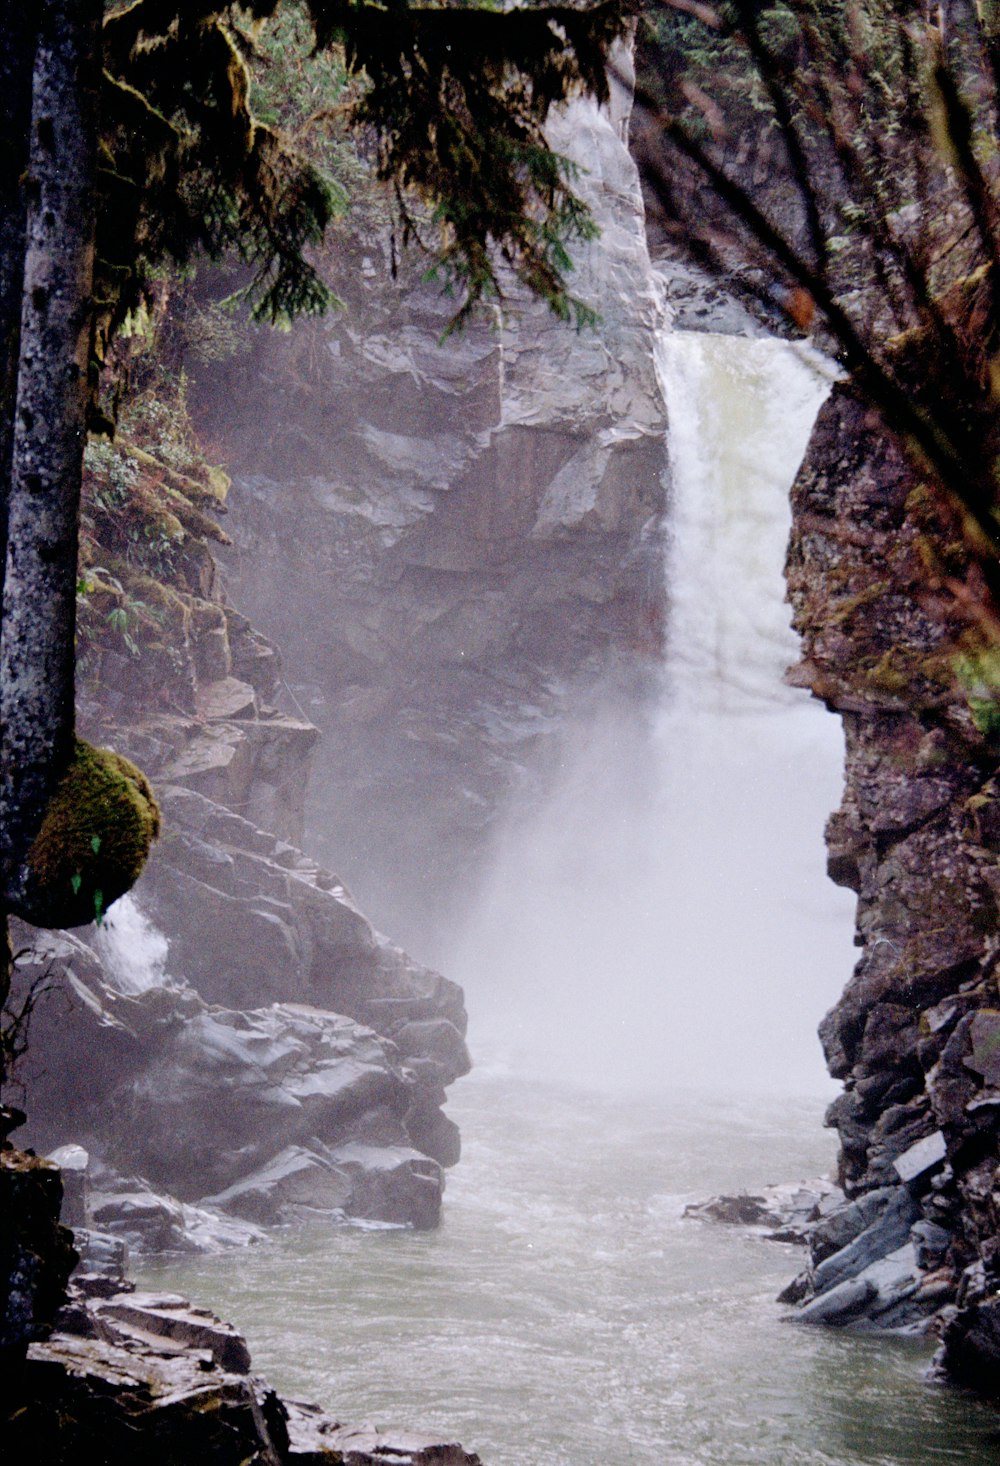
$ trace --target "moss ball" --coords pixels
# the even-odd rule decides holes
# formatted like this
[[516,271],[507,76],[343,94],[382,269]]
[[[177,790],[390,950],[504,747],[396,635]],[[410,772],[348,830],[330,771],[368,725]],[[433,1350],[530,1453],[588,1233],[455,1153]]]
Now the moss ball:
[[46,814],[26,858],[24,909],[17,913],[37,926],[72,927],[99,920],[110,904],[134,885],[160,829],[160,811],[147,778],[133,763],[111,750],[98,749],[78,738],[71,763],[52,796]]

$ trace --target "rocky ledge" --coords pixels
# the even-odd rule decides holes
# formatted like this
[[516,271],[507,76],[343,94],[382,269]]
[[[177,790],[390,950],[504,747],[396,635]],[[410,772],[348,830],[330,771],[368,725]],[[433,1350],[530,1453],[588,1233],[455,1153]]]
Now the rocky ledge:
[[954,1304],[959,1290],[949,1260],[950,1232],[921,1215],[920,1190],[905,1184],[874,1189],[850,1200],[832,1181],[821,1180],[764,1187],[760,1192],[722,1195],[685,1208],[685,1216],[698,1220],[743,1226],[770,1240],[807,1248],[808,1264],[778,1297],[778,1302],[797,1306],[788,1320],[870,1333],[889,1332],[942,1338],[942,1344],[931,1366],[930,1376],[973,1387],[981,1394],[997,1397],[997,1367],[1000,1362],[995,1310],[975,1303],[961,1309]]
[[[372,929],[337,879],[293,847],[188,787],[160,786],[168,829],[136,892],[101,925],[61,934],[18,930],[13,1009],[30,1006],[30,1045],[15,1073],[26,1095],[25,1143],[44,1154],[72,1144],[89,1154],[86,1210],[71,1220],[117,1234],[138,1249],[209,1248],[253,1239],[255,1227],[323,1212],[333,1219],[362,1218],[426,1228],[439,1220],[444,1168],[459,1159],[458,1130],[442,1111],[446,1086],[469,1068],[462,996],[456,985],[416,963]],[[152,916],[172,936],[168,945],[148,920]]]
[[335,1466],[479,1466],[479,1458],[460,1447],[406,1431],[388,1432],[372,1425],[345,1425],[314,1405],[284,1401],[252,1371],[247,1342],[229,1325],[176,1295],[140,1293],[120,1279],[86,1273],[76,1276],[50,1337],[30,1345],[13,1387],[8,1377],[8,1398],[17,1402],[5,1425],[5,1442],[14,1459],[41,1459],[53,1466],[84,1460],[107,1464],[135,1460],[138,1455],[151,1466],[174,1466],[181,1460],[218,1466]]

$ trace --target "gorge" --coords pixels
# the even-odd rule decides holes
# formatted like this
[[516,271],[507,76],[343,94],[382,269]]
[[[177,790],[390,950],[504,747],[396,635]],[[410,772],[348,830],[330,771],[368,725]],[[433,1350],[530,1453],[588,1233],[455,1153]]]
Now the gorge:
[[[223,366],[191,368],[192,411],[233,475],[228,545],[192,549],[186,579],[141,654],[104,644],[82,709],[96,738],[112,741],[154,775],[168,828],[147,875],[104,934],[23,935],[19,980],[61,974],[36,1007],[27,1064],[28,1141],[44,1152],[73,1142],[91,1152],[87,1219],[100,1249],[203,1251],[202,1261],[141,1264],[150,1289],[182,1283],[235,1316],[281,1389],[336,1398],[352,1368],[350,1405],[457,1431],[489,1461],[770,1461],[858,1461],[991,1460],[995,1417],[918,1386],[923,1347],[783,1329],[764,1300],[798,1268],[782,1248],[680,1219],[698,1194],[814,1174],[832,1164],[815,1104],[787,1097],[820,1085],[779,1024],[813,1025],[851,969],[830,893],[816,924],[830,969],[796,981],[811,953],[793,948],[771,1007],[777,942],[804,914],[756,921],[734,886],[751,861],[785,899],[796,875],[765,842],[750,856],[741,836],[782,803],[817,838],[838,777],[815,769],[834,719],[775,681],[763,690],[742,630],[722,629],[686,673],[675,661],[667,715],[657,727],[664,643],[703,619],[704,584],[680,587],[697,518],[663,538],[663,475],[672,434],[674,511],[696,377],[711,374],[710,449],[732,432],[745,457],[771,458],[774,428],[756,440],[744,403],[773,393],[791,455],[766,492],[785,492],[820,395],[776,360],[768,388],[758,378],[773,343],[670,345],[618,97],[610,116],[571,110],[563,144],[584,158],[603,233],[580,272],[604,318],[599,333],[575,337],[533,308],[438,348],[445,307],[415,274],[385,285],[374,245],[354,261],[357,295],[346,314],[275,340],[259,336]],[[996,1353],[996,755],[945,668],[948,629],[917,595],[921,526],[912,522],[912,484],[846,387],[834,387],[795,487],[788,581],[803,655],[794,680],[841,713],[849,740],[847,793],[829,828],[831,873],[858,893],[859,968],[822,1028],[830,1071],[849,1085],[833,1107],[848,1203],[814,1244],[804,1298],[839,1255],[838,1287],[906,1247],[901,1322],[940,1315],[951,1343],[942,1369],[989,1390]],[[468,1068],[461,975],[486,1023],[516,999],[543,1080],[519,1078],[516,1030],[445,1116],[445,1090]],[[603,1080],[610,1066],[643,1091],[663,1080],[737,1084],[742,1104],[715,1096],[629,1104],[557,1083]],[[665,876],[685,893],[665,924],[643,845],[665,806],[686,812]],[[686,698],[698,714],[714,701],[743,759],[728,769],[704,720],[679,733],[675,710]],[[842,1322],[875,1321],[886,1300],[870,1277],[840,1296]],[[309,1322],[307,1356],[284,1356],[276,1312],[286,1297]],[[545,865],[561,867],[569,904],[558,974]],[[682,982],[659,984],[664,946],[705,887],[712,894],[672,959]],[[720,600],[763,539],[757,521],[714,573]],[[682,740],[705,762],[663,791],[655,760]],[[767,666],[792,660],[772,595],[763,612]],[[472,1157],[459,1166],[438,1231],[444,1169],[458,1160],[457,1107]],[[475,1401],[506,1370],[511,1382],[486,1425]],[[761,1395],[777,1404],[760,1439],[746,1440]],[[620,943],[655,907],[653,926],[626,962]],[[728,904],[736,942],[707,967]],[[737,850],[730,865],[708,827],[710,809]],[[665,407],[654,365],[658,348],[670,356]],[[399,1382],[369,1408],[374,1373]],[[262,1228],[306,1219],[307,1227],[267,1239]],[[869,1410],[849,1405],[861,1372]],[[907,1420],[887,1421],[902,1394]]]

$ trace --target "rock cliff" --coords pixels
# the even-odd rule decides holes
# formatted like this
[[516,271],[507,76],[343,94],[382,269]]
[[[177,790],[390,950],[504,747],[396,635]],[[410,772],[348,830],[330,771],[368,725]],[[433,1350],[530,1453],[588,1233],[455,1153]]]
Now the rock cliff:
[[345,310],[283,338],[259,334],[248,351],[209,373],[192,364],[192,400],[202,429],[224,452],[233,475],[232,548],[221,552],[231,595],[284,650],[294,697],[324,733],[324,771],[313,775],[308,823],[310,846],[344,875],[369,912],[412,949],[435,954],[442,931],[473,888],[494,813],[513,796],[531,797],[541,762],[573,707],[593,696],[640,704],[658,668],[662,617],[661,524],[664,414],[653,367],[652,342],[663,308],[647,254],[637,173],[624,144],[626,100],[618,95],[610,115],[581,102],[553,125],[553,142],[581,166],[580,190],[592,205],[602,233],[579,258],[572,289],[600,313],[599,326],[576,333],[539,305],[516,298],[442,342],[454,306],[410,259],[389,280],[389,235],[354,238],[328,264]]
[[1000,996],[997,985],[1000,824],[997,729],[989,658],[954,591],[970,573],[956,529],[849,386],[840,386],[824,408],[795,488],[787,583],[804,654],[794,676],[842,716],[847,748],[845,795],[827,830],[830,875],[858,893],[856,940],[861,956],[842,997],[820,1026],[829,1071],[846,1086],[827,1116],[840,1135],[840,1178],[850,1205],[813,1232],[811,1268],[797,1291],[811,1298],[804,1315],[826,1322],[943,1329],[942,1373],[1000,1395],[1000,1153]]
[[45,1154],[72,1144],[90,1156],[90,1186],[74,1225],[89,1224],[139,1248],[218,1246],[254,1237],[256,1225],[312,1212],[429,1227],[439,1219],[444,1168],[459,1158],[458,1131],[442,1112],[446,1086],[468,1069],[462,992],[377,933],[337,877],[301,851],[306,785],[319,730],[307,720],[278,712],[279,660],[274,648],[222,594],[213,549],[227,539],[216,518],[225,508],[226,476],[209,466],[191,433],[181,390],[161,378],[140,392],[124,414],[116,443],[88,450],[81,554],[79,724],[86,737],[130,755],[154,780],[164,817],[164,832],[133,895],[89,926],[61,935],[18,928],[10,1015],[25,1015],[14,1049],[23,1049],[8,1088],[30,1115],[21,1141]]

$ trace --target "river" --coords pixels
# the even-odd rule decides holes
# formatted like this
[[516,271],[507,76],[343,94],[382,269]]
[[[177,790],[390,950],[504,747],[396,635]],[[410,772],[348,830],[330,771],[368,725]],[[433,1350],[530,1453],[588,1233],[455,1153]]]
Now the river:
[[144,1264],[139,1285],[179,1290],[233,1320],[250,1338],[255,1366],[288,1397],[318,1400],[342,1418],[426,1427],[479,1452],[486,1466],[932,1466],[996,1466],[1000,1431],[995,1413],[921,1380],[931,1349],[910,1340],[860,1337],[788,1323],[773,1297],[802,1264],[800,1250],[725,1226],[683,1218],[684,1204],[709,1193],[817,1174],[833,1161],[833,1143],[820,1126],[822,1104],[813,1098],[723,1098],[688,1093],[618,1096],[525,1079],[486,1062],[455,1087],[451,1110],[466,1137],[463,1159],[449,1177],[443,1225],[434,1233],[303,1225],[241,1254]]

